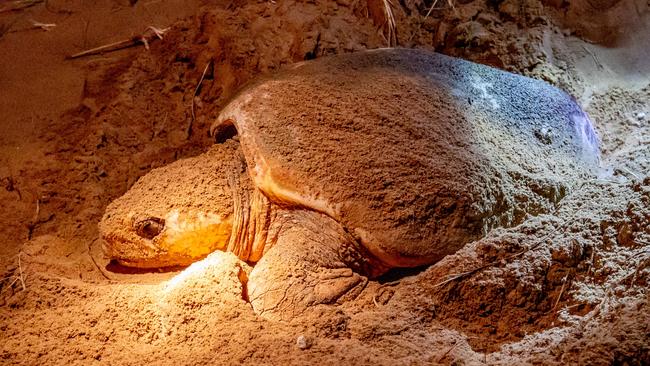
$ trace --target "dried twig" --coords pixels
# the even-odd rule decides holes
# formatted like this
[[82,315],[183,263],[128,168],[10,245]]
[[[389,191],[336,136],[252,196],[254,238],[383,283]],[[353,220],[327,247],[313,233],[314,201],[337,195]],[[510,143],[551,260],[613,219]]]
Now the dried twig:
[[[615,172],[618,172],[619,174],[628,175],[632,176],[636,181],[641,181],[641,180],[638,175],[633,172],[625,167],[621,166],[615,168]],[[626,178],[627,178],[629,179],[630,178],[626,176]]]
[[94,48],[90,49],[68,56],[69,59],[72,59],[91,55],[118,50],[134,46],[140,44],[140,38],[136,37],[128,40],[124,40],[107,44]]
[[14,284],[18,281],[19,277],[17,276],[13,276],[13,281],[6,287],[8,288],[12,288]]
[[568,276],[568,275],[569,274],[565,275],[562,281],[562,285],[558,296],[552,309],[554,312],[559,303],[564,292]]
[[601,68],[602,69],[604,68],[602,64],[594,53],[589,49],[585,46],[583,44],[583,49],[592,57],[597,67]]
[[33,20],[31,20],[31,21],[33,28],[39,28],[45,31],[49,31],[52,28],[56,27],[56,24],[52,23],[44,23]]
[[611,287],[605,293],[600,302],[588,313],[584,315],[580,321],[579,325],[580,329],[584,329],[585,325],[600,314],[604,306],[605,302],[610,300],[609,297],[611,293]]
[[622,182],[618,182],[614,180],[606,179],[594,179],[590,181],[592,181],[597,183],[601,183],[619,185],[626,185],[627,183]]
[[19,276],[18,279],[19,277],[22,286],[22,290],[25,291],[26,289],[23,270],[21,260],[21,256],[22,252],[19,252],[18,257]]
[[456,341],[449,350],[448,350],[439,358],[437,362],[440,363],[444,360],[451,351],[457,347],[460,342]]
[[593,266],[594,269],[595,267],[595,260],[596,246],[594,245],[593,244],[592,251],[589,266],[587,272],[587,276],[589,276],[591,272]]
[[36,202],[35,214],[34,215],[33,222],[36,223],[40,214],[40,199],[37,199]]
[[[411,41],[417,32],[421,29],[422,25],[424,22],[430,15],[435,8],[436,10],[436,6],[439,0],[434,0],[431,6],[426,14],[423,19],[419,22],[418,26],[413,32],[409,38],[409,41]],[[447,5],[448,3],[449,7],[455,10],[455,7],[452,0],[447,0]]]
[[513,254],[502,259],[491,262],[468,271],[456,274],[451,274],[444,280],[434,285],[433,284],[433,288],[439,287],[444,285],[450,282],[472,275],[486,268],[491,267],[499,263],[504,260],[512,259],[522,255],[536,248],[544,242],[552,234],[547,234],[536,243],[530,247],[517,253]]
[[196,118],[194,105],[195,105],[194,99],[196,98],[201,86],[209,67],[213,61],[209,61],[206,65],[204,69],[200,79],[196,87],[192,97],[191,104],[191,118],[186,129],[186,139],[189,139],[191,137],[193,121],[194,122]]
[[[5,289],[9,289],[13,288],[14,284],[20,281],[21,286],[22,290],[20,291],[26,291],[25,278],[21,260],[21,256],[22,252],[19,252],[18,256],[18,268],[13,270],[9,276],[4,278],[0,279],[0,282],[12,280],[7,286],[0,286],[0,293],[4,292]],[[19,272],[16,275],[16,269]]]
[[[430,15],[437,4],[438,2],[438,0],[434,0],[432,4],[424,18],[423,21],[427,19]],[[422,23],[421,21],[420,25],[420,27]]]
[[128,39],[107,44],[90,49],[68,56],[69,59],[72,59],[107,52],[115,51],[143,44],[148,51],[149,49],[149,42],[157,38],[162,40],[164,35],[170,28],[159,29],[150,25],[142,34]]

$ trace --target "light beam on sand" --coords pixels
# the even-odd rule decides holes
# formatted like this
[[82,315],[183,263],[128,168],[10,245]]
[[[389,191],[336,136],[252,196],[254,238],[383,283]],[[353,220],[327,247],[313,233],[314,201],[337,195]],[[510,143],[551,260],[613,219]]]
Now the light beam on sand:
[[189,286],[198,278],[202,278],[209,270],[215,266],[221,266],[224,262],[222,256],[213,254],[200,261],[194,263],[168,281],[163,283],[156,297],[155,301],[157,314],[160,322],[158,335],[161,340],[165,340],[173,331],[173,324],[171,324],[176,305],[174,298],[174,292]]
[[189,279],[198,277],[207,272],[207,270],[223,264],[223,260],[222,256],[216,255],[210,255],[202,260],[194,263],[177,275],[165,283],[162,290],[165,294],[167,294],[183,286]]
[[581,114],[572,115],[571,117],[574,123],[574,127],[578,135],[583,141],[583,146],[585,146],[585,151],[583,152],[599,159],[600,155],[599,139],[597,135],[595,130],[594,125],[590,118],[586,112],[582,112]]

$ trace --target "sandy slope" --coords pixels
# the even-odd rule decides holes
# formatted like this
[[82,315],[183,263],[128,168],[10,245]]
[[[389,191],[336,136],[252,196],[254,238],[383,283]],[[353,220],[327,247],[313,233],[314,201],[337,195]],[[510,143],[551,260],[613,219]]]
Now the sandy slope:
[[[397,283],[371,282],[358,299],[338,306],[324,306],[290,323],[271,323],[258,318],[241,296],[237,267],[245,266],[230,255],[218,253],[184,271],[165,273],[127,273],[107,263],[99,250],[96,225],[106,205],[150,169],[181,157],[198,154],[211,143],[205,131],[228,97],[255,74],[270,71],[313,54],[324,55],[387,45],[377,30],[364,3],[216,2],[99,1],[92,6],[82,1],[48,1],[20,11],[0,13],[0,46],[0,181],[5,189],[0,189],[0,271],[0,356],[6,364],[133,363],[179,364],[212,363],[349,363],[364,364],[425,363],[466,364],[495,363],[594,364],[650,362],[647,280],[650,273],[650,180],[650,72],[649,9],[644,1],[522,1],[485,2],[460,0],[454,9],[435,10],[424,20],[428,5],[409,1],[395,10],[398,45],[430,48],[551,81],[576,96],[594,119],[602,139],[604,169],[600,180],[588,182],[559,204],[555,212],[534,218],[515,228],[496,231],[432,266]],[[171,26],[163,41],[153,41],[149,52],[141,47],[70,61],[64,55],[138,34],[148,25]],[[190,107],[198,80],[207,63],[213,63],[195,100],[196,117],[189,135]],[[31,29],[31,20],[58,25],[49,31]],[[472,272],[443,284],[448,275]]]

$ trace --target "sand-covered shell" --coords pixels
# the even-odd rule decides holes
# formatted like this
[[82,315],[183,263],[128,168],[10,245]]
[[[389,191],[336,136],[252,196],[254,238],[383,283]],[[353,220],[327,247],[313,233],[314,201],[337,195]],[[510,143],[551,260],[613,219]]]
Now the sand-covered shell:
[[382,49],[307,61],[252,83],[241,91],[223,110],[212,129],[218,131],[232,123],[237,129],[252,180],[272,201],[290,207],[313,209],[328,214],[339,222],[372,253],[390,266],[413,266],[434,262],[495,227],[519,224],[527,215],[547,212],[582,178],[593,173],[598,165],[598,140],[589,119],[570,95],[544,82],[424,50]]

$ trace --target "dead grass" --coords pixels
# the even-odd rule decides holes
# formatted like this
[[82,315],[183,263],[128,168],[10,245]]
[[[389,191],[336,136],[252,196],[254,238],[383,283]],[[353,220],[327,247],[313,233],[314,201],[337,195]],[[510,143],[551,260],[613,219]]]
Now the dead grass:
[[383,0],[383,8],[385,20],[384,26],[387,32],[386,37],[387,42],[390,47],[397,45],[396,28],[396,24],[393,9],[394,6],[391,0]]
[[6,277],[0,279],[0,295],[6,291],[13,289],[16,284],[20,284],[21,291],[26,291],[25,277],[22,264],[21,258],[22,252],[19,252],[17,256],[17,266],[9,271],[8,272]]

